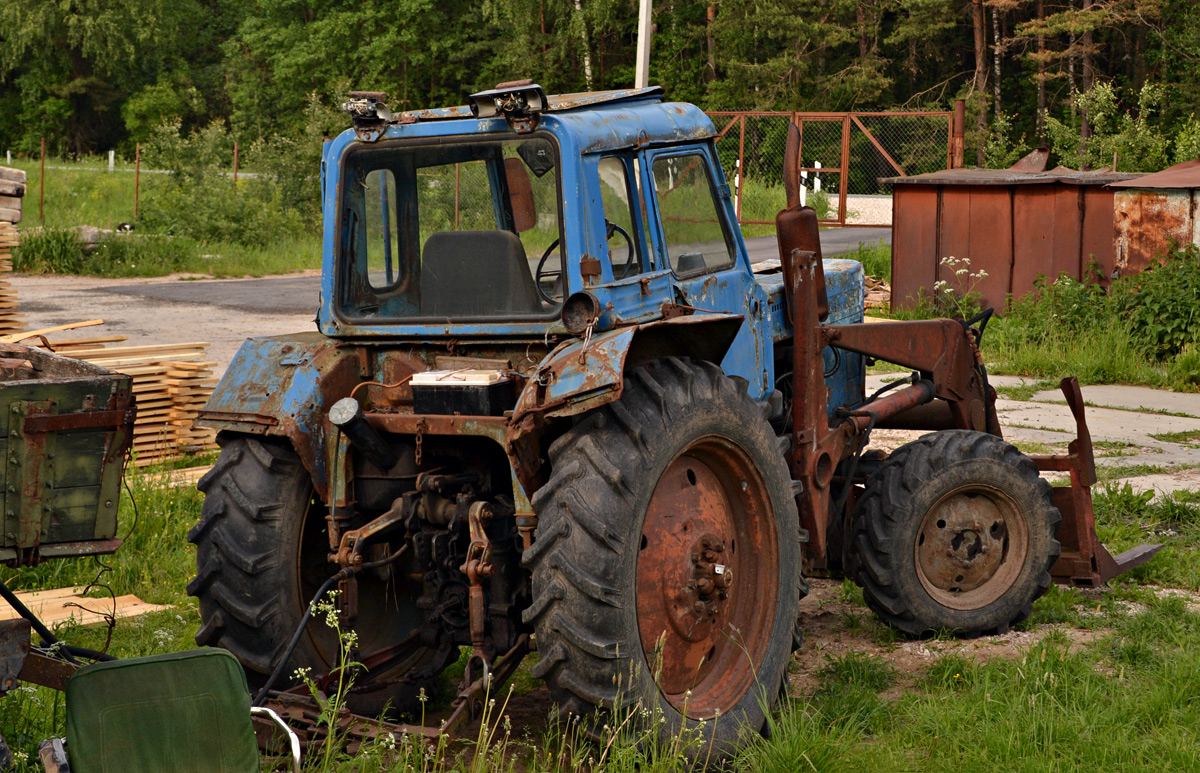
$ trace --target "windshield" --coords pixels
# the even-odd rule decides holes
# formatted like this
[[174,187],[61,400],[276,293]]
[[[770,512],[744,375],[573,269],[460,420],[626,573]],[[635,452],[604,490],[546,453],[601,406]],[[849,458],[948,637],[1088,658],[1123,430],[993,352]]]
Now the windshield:
[[341,316],[349,320],[422,319],[439,322],[468,319],[536,319],[555,315],[564,295],[561,240],[558,152],[553,140],[536,134],[517,138],[444,140],[434,145],[393,144],[362,147],[349,153],[344,164],[340,207],[337,304]]

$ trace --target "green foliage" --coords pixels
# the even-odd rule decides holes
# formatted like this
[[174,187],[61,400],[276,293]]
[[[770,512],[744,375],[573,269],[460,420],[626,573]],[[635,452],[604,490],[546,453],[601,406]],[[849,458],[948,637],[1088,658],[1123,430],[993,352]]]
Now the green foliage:
[[26,231],[22,234],[21,243],[13,252],[13,269],[18,272],[71,274],[78,273],[83,265],[83,253],[76,231],[72,229],[44,228],[37,231]]
[[186,137],[181,134],[179,123],[159,126],[146,150],[146,163],[171,172],[147,182],[141,223],[154,232],[187,237],[203,242],[224,242],[253,247],[265,247],[304,230],[304,221],[299,213],[284,206],[282,194],[272,177],[243,177],[234,185],[227,164],[232,155],[233,139],[220,124],[214,123]]
[[1130,320],[1134,334],[1138,339],[1146,341],[1156,356],[1163,358],[1179,354],[1186,345],[1200,342],[1200,249],[1192,243],[1177,251],[1160,263],[1153,263],[1140,274],[1120,279],[1109,292],[1115,306],[1114,313]]
[[[1095,85],[1091,92],[1077,95],[1079,110],[1074,117],[1062,120],[1047,115],[1046,127],[1052,148],[1063,164],[1077,168],[1111,167],[1115,153],[1117,160],[1117,168],[1123,171],[1158,171],[1169,164],[1173,139],[1168,128],[1151,119],[1161,110],[1167,98],[1167,88],[1155,83],[1145,83],[1137,93],[1136,108],[1123,108],[1118,90],[1111,82],[1102,82]],[[1093,135],[1085,141],[1081,139],[1079,121],[1085,109],[1093,126]]]
[[1001,113],[994,117],[988,129],[984,142],[985,167],[1005,170],[1031,151],[1025,135],[1015,138],[1014,116]]
[[1093,268],[1085,282],[1064,275],[1052,282],[1041,276],[1035,283],[1035,292],[1013,302],[1004,319],[994,322],[984,340],[984,355],[1006,372],[1045,378],[1076,374],[1083,383],[1141,383],[1194,391],[1200,383],[1200,276],[1200,251],[1193,245],[1175,251],[1139,274],[1118,279],[1105,288]]

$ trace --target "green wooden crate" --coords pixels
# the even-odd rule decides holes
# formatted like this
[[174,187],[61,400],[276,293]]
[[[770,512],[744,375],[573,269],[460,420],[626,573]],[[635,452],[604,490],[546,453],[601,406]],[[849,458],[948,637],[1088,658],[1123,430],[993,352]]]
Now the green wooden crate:
[[11,565],[33,564],[47,558],[113,553],[120,543],[116,535],[121,476],[133,434],[134,402],[130,377],[84,362],[19,345],[0,345],[0,424],[5,430],[0,438],[0,475],[0,513],[3,517],[3,529],[0,533],[0,562]]

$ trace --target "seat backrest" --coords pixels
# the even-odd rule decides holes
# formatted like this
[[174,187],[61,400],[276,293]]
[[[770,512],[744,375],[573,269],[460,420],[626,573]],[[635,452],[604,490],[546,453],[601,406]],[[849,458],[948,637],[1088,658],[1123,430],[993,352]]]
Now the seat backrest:
[[423,250],[421,270],[421,299],[422,315],[446,317],[490,316],[506,313],[539,313],[542,309],[524,248],[517,234],[502,230],[450,231],[433,233],[427,240]]
[[259,773],[258,747],[250,714],[251,701],[242,667],[228,651],[214,648],[88,665],[71,676],[66,687],[66,727],[67,749],[72,773]]
[[677,273],[682,274],[703,270],[706,266],[703,254],[698,252],[680,254],[676,259],[675,269]]

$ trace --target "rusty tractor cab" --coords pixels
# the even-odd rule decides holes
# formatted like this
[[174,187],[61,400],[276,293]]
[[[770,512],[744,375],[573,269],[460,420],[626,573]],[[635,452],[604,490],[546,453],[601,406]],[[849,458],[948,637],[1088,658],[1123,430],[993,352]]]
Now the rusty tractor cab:
[[[797,205],[795,178],[778,221],[780,259],[752,265],[738,227],[708,118],[693,105],[665,102],[660,88],[552,96],[528,81],[472,95],[469,106],[391,113],[378,93],[357,93],[345,104],[354,126],[325,145],[321,174],[325,234],[322,294],[316,333],[247,339],[200,417],[220,432],[221,458],[198,486],[207,495],[201,519],[188,536],[197,546],[197,575],[189,585],[204,618],[197,642],[232,651],[245,668],[256,698],[302,726],[316,714],[295,669],[308,667],[326,690],[344,666],[337,636],[309,606],[334,589],[340,627],[357,631],[349,709],[359,713],[402,712],[440,686],[439,674],[461,657],[467,666],[443,729],[459,730],[535,646],[535,667],[561,709],[583,716],[587,727],[630,705],[662,713],[665,738],[692,726],[721,754],[732,751],[744,727],[761,730],[801,638],[796,619],[806,571],[852,576],[882,619],[914,636],[942,628],[971,636],[1006,629],[1026,616],[1052,578],[1095,585],[1149,556],[1149,551],[1111,560],[1096,541],[1087,488],[1095,479],[1077,387],[1065,384],[1081,433],[1068,456],[1033,460],[1002,440],[978,345],[988,318],[863,325],[863,268],[854,261],[822,261],[815,213]],[[865,447],[873,427],[929,428],[930,434],[886,457]],[[914,374],[869,397],[863,393],[867,357],[903,364]],[[1052,492],[1038,469],[1070,469],[1073,485]],[[347,715],[343,727],[354,737],[379,726]],[[320,742],[323,729],[307,724],[305,742]],[[433,738],[441,729],[408,727]]]

